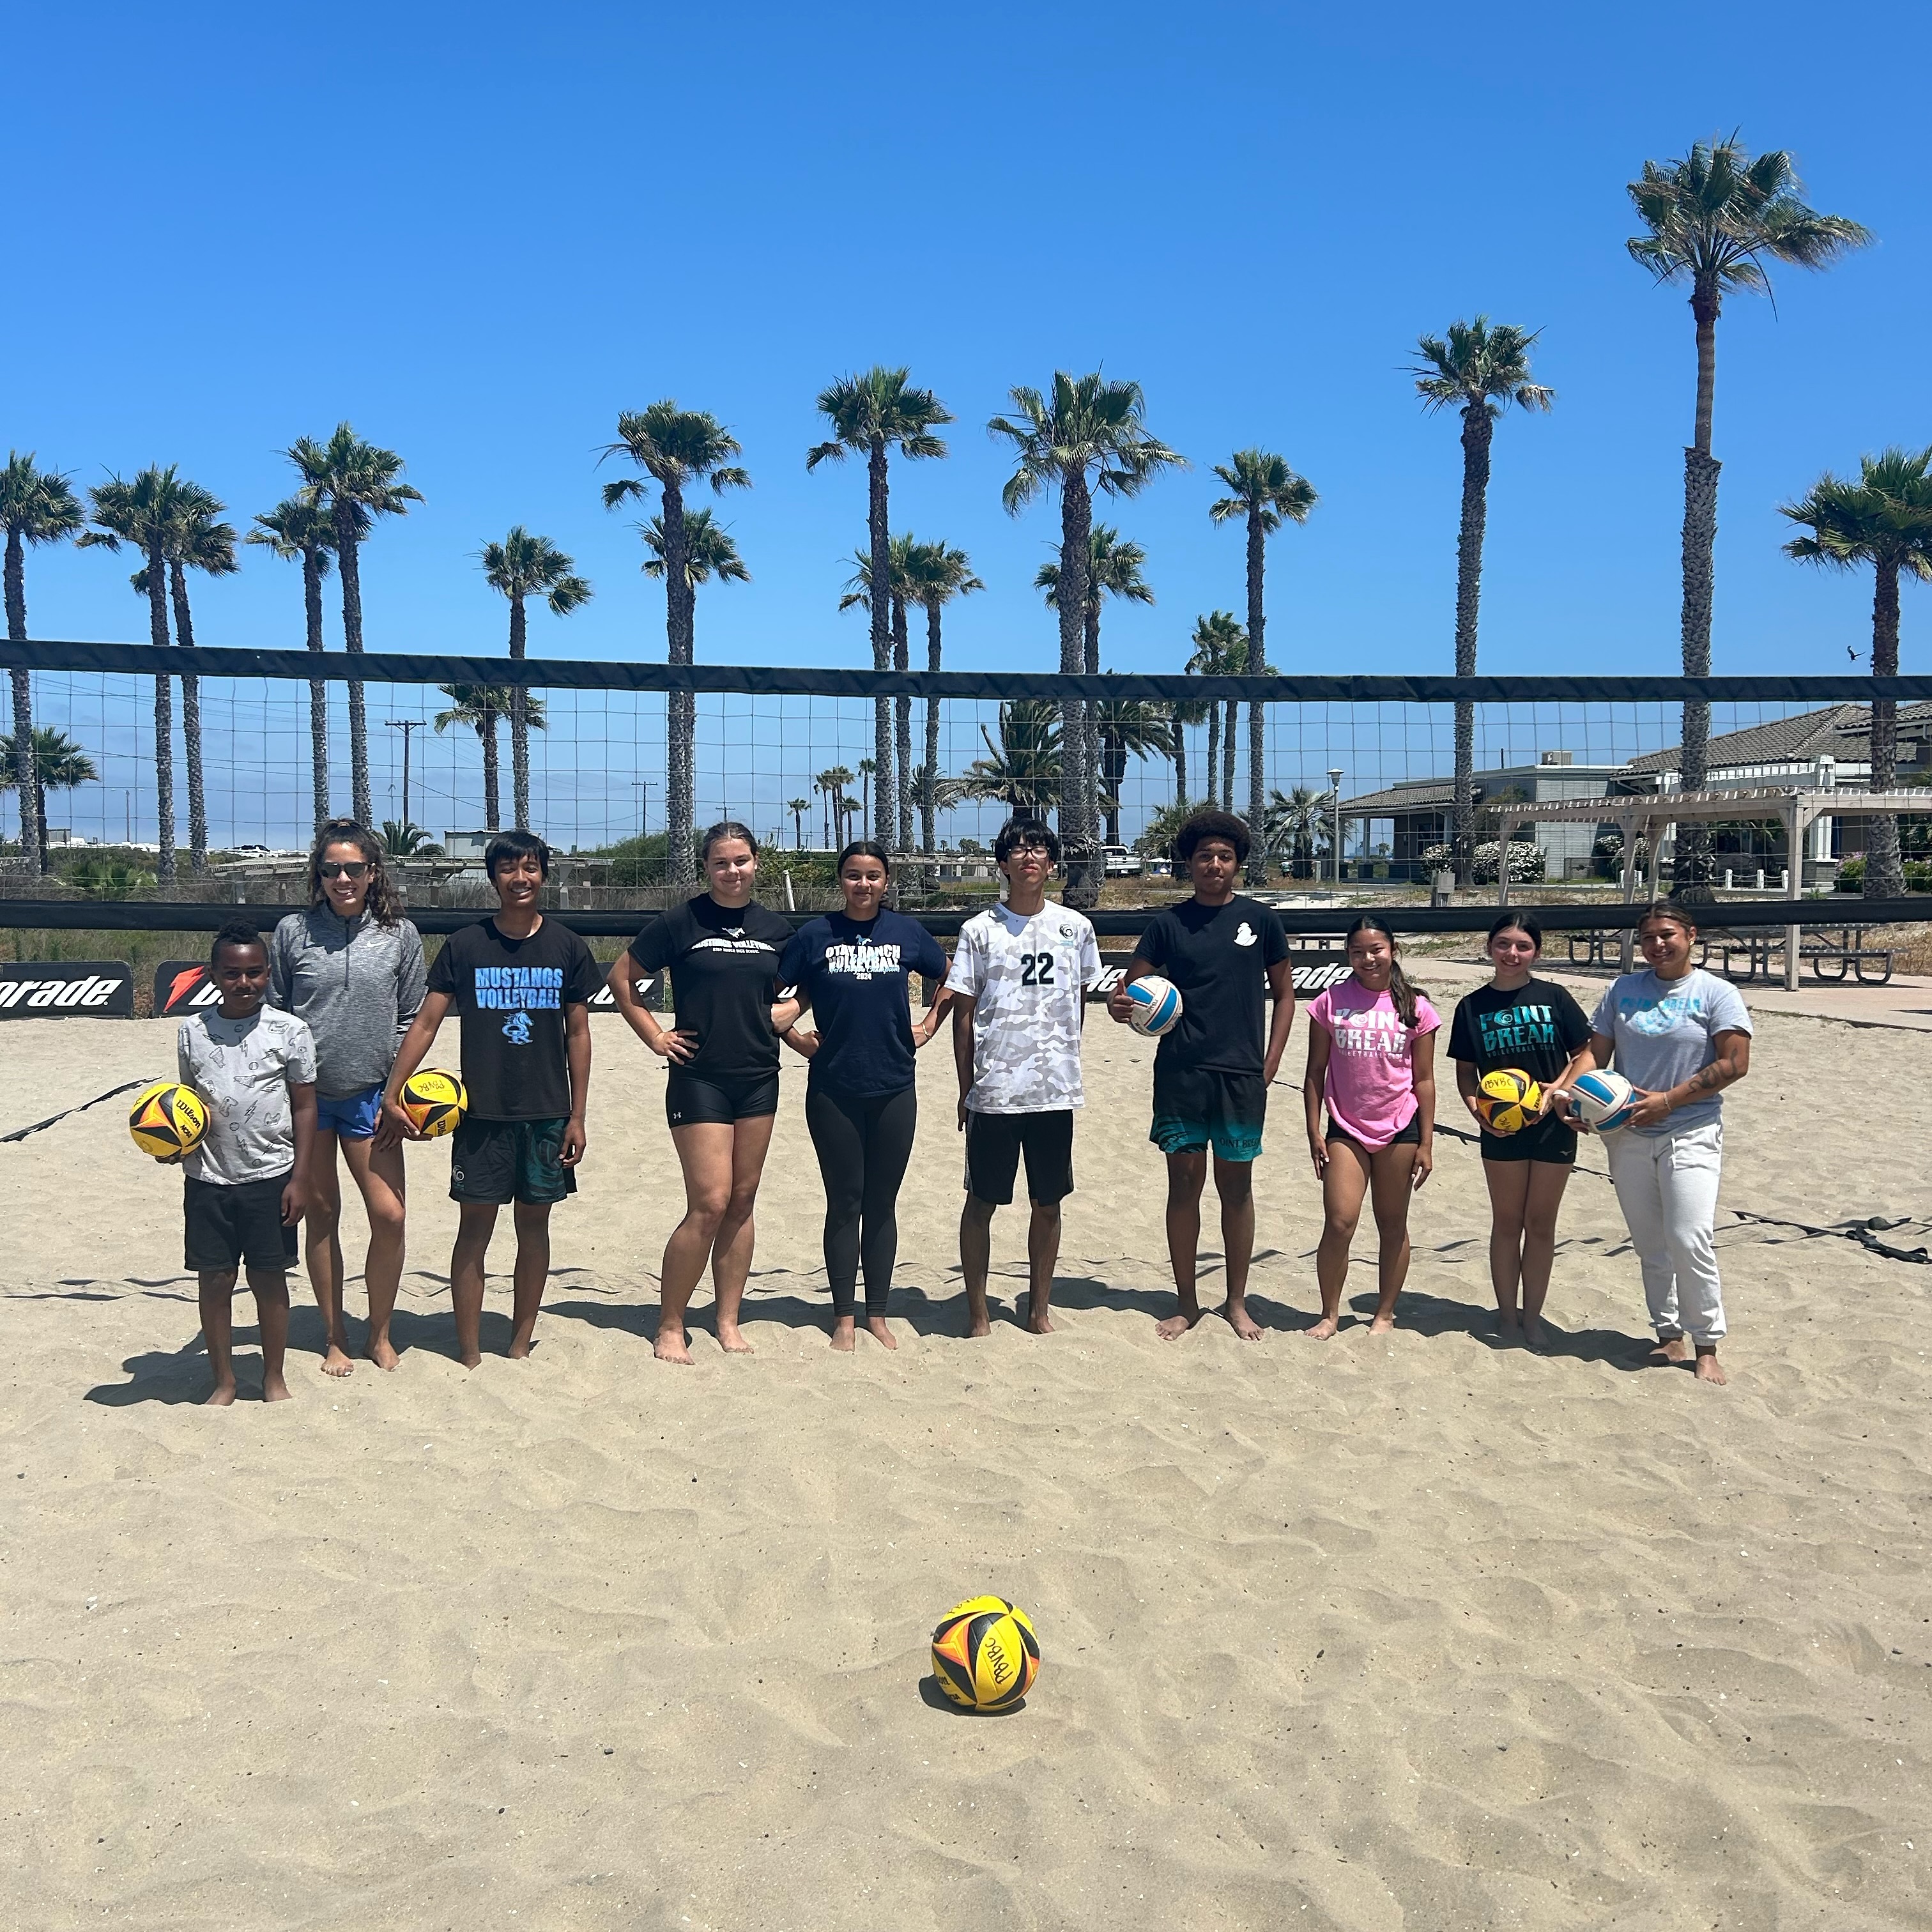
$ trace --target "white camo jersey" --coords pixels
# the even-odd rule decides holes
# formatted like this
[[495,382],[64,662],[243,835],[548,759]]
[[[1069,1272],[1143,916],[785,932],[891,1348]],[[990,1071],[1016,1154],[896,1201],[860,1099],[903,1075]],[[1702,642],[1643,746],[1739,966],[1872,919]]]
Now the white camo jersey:
[[1102,969],[1094,926],[1080,912],[1050,902],[1030,919],[1016,914],[1003,902],[964,922],[946,984],[974,1000],[974,1078],[966,1103],[970,1111],[992,1114],[1031,1113],[1080,1108],[1084,1103],[1080,1052],[1085,988],[1100,978]]

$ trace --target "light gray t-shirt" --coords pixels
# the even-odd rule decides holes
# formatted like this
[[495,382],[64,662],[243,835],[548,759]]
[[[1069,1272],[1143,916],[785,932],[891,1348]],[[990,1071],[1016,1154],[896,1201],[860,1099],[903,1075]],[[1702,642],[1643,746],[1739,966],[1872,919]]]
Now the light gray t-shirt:
[[964,923],[946,984],[974,1000],[974,1076],[966,1103],[970,1112],[1005,1114],[1077,1108],[1084,1104],[1080,1054],[1084,990],[1102,971],[1094,928],[1078,911],[1048,902],[1037,914],[1024,918],[1002,902]]
[[183,1020],[178,1036],[178,1076],[206,1101],[210,1119],[204,1140],[182,1162],[184,1172],[202,1180],[230,1186],[281,1178],[293,1166],[294,1144],[289,1083],[313,1084],[316,1078],[316,1049],[310,1029],[301,1018],[266,1005],[250,1018],[232,1021],[211,1007]]
[[[1652,970],[1618,976],[1602,995],[1591,1021],[1593,1031],[1613,1040],[1615,1068],[1635,1086],[1647,1091],[1664,1091],[1691,1078],[1716,1059],[1713,1036],[1723,1030],[1753,1034],[1753,1024],[1743,998],[1731,983],[1700,968],[1682,978],[1664,982]],[[1655,1126],[1629,1130],[1657,1136],[1714,1122],[1722,1117],[1722,1094],[1714,1094],[1679,1108]]]

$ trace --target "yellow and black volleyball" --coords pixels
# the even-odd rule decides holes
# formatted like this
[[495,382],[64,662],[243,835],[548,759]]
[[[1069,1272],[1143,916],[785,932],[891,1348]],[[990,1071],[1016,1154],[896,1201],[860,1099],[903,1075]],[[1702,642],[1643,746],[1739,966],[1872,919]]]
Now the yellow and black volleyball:
[[1478,1109],[1490,1132],[1502,1137],[1514,1134],[1535,1121],[1541,1100],[1541,1088],[1528,1072],[1516,1069],[1500,1069],[1480,1076]]
[[200,1143],[206,1131],[208,1116],[206,1102],[192,1088],[177,1082],[162,1081],[152,1083],[141,1091],[130,1110],[129,1130],[135,1144],[144,1153],[160,1160],[190,1151]]
[[417,1071],[404,1083],[399,1097],[400,1106],[422,1136],[431,1139],[452,1133],[461,1123],[467,1107],[466,1094],[460,1080],[454,1075],[440,1070],[425,1069]]
[[948,1611],[934,1632],[932,1645],[932,1668],[942,1690],[951,1701],[964,1708],[991,1713],[1012,1708],[1024,1697],[1036,1678],[1041,1655],[1035,1633],[1028,1614],[1004,1599],[987,1594],[965,1600]]

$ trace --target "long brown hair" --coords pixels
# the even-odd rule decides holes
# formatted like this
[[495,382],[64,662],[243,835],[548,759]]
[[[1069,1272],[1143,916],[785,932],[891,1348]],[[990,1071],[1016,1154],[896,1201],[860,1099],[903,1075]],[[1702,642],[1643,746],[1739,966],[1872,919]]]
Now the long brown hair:
[[377,925],[394,928],[404,916],[402,900],[386,871],[385,850],[380,838],[353,818],[328,820],[319,832],[308,862],[308,875],[311,908],[327,904],[320,870],[328,847],[346,843],[357,847],[370,866],[364,911]]
[[1388,939],[1391,956],[1390,992],[1401,1021],[1406,1028],[1414,1029],[1418,1022],[1417,994],[1400,965],[1399,949],[1391,928],[1379,916],[1364,914],[1348,927],[1344,945],[1360,932],[1378,932]]

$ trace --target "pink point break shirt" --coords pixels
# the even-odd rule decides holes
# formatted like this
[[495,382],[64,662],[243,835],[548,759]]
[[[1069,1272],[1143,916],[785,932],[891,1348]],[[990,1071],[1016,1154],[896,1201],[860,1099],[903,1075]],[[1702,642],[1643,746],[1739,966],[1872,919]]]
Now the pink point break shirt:
[[1321,993],[1309,1007],[1309,1020],[1331,1036],[1324,1096],[1333,1126],[1371,1150],[1388,1145],[1417,1111],[1411,1059],[1412,1040],[1440,1028],[1439,1018],[1424,995],[1416,994],[1416,1024],[1412,1030],[1404,1028],[1390,992],[1371,992],[1352,976]]

